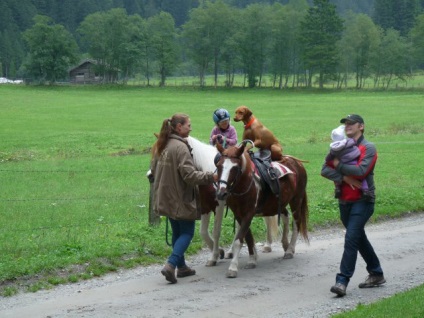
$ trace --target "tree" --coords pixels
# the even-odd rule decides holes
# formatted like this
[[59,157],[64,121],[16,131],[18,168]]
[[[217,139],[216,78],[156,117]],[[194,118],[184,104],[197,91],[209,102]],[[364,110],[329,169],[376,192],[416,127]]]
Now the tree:
[[392,28],[399,31],[402,36],[406,36],[415,23],[415,17],[420,13],[421,7],[419,0],[375,0],[374,7],[374,14],[373,18],[376,24],[380,26],[385,30]]
[[176,34],[174,20],[170,14],[162,11],[161,13],[149,19],[148,21],[152,35],[151,43],[154,50],[155,58],[158,65],[158,71],[160,75],[160,86],[165,86],[166,78],[169,75],[175,70],[177,64],[178,48],[176,40]]
[[34,17],[35,25],[29,29],[25,31],[23,35],[29,49],[26,65],[29,74],[42,81],[47,81],[53,83],[62,78],[66,77],[68,68],[78,60],[78,47],[73,37],[62,25],[54,24],[51,18],[44,16],[38,15]]
[[330,78],[335,75],[338,61],[337,41],[341,40],[341,36],[343,29],[343,20],[337,15],[335,6],[329,3],[329,0],[314,0],[314,6],[309,9],[304,21],[301,24],[301,41],[303,45],[303,62],[309,73],[307,84],[310,86],[312,85],[312,77],[314,73],[318,73],[319,88],[323,88],[326,78]]
[[422,68],[424,67],[424,14],[421,14],[421,15],[417,17],[415,26],[411,29],[410,33],[410,37],[413,51],[413,56],[415,61],[415,65],[416,65]]
[[276,82],[278,79],[278,88],[287,87],[290,74],[293,75],[292,87],[296,83],[295,79],[298,73],[300,67],[299,60],[300,47],[299,42],[300,30],[301,22],[306,14],[308,6],[306,0],[302,1],[295,0],[285,6],[274,4],[272,8],[271,33],[270,70],[274,78],[274,86],[277,86]]
[[381,40],[381,43],[377,51],[373,54],[371,62],[374,75],[374,82],[375,86],[378,86],[381,80],[383,87],[388,88],[391,82],[394,78],[405,80],[410,74],[411,65],[410,56],[411,46],[405,37],[401,36],[399,31],[398,31],[391,28],[386,31]]
[[249,6],[241,12],[241,20],[239,30],[236,30],[236,41],[238,42],[243,68],[248,81],[248,88],[254,88],[257,84],[261,85],[262,76],[269,47],[269,40],[271,32],[270,21],[271,14],[269,6],[254,4]]
[[143,20],[137,16],[128,16],[124,9],[113,9],[106,12],[100,12],[92,14],[86,17],[78,29],[82,37],[88,48],[88,52],[97,62],[97,71],[102,75],[105,82],[116,82],[120,71],[125,82],[128,76],[134,73],[135,69],[139,66],[144,56],[143,51],[143,42],[145,38],[145,26]]
[[340,42],[341,60],[341,65],[345,74],[344,79],[347,80],[347,74],[352,72],[355,73],[356,84],[356,88],[362,88],[366,78],[370,76],[370,61],[371,57],[376,51],[380,42],[380,30],[373,22],[370,17],[364,14],[351,14],[346,21],[346,29]]
[[121,45],[120,49],[121,53],[120,58],[120,68],[124,82],[126,83],[129,77],[134,75],[142,69],[142,65],[143,61],[146,57],[144,48],[148,38],[147,31],[146,21],[136,14],[128,17],[128,32],[127,34],[128,40]]
[[[213,63],[214,82],[216,88],[218,79],[218,75],[220,63],[223,57],[223,52],[229,53],[227,49],[230,44],[229,38],[234,27],[234,11],[221,0],[214,3],[207,1],[205,5],[193,10],[191,14],[191,20],[184,25],[184,31],[183,35],[189,44],[189,54],[197,63],[201,70],[200,75],[201,84],[203,81],[203,77],[210,62]],[[230,55],[226,54],[226,62],[229,62]]]

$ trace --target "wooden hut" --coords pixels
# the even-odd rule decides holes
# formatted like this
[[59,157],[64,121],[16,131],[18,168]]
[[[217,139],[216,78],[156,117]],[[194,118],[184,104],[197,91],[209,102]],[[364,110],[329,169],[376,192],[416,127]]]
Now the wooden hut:
[[102,81],[102,78],[96,73],[95,68],[96,64],[97,64],[95,60],[85,59],[87,60],[82,61],[80,64],[69,70],[69,75],[71,84],[72,83],[78,84],[93,83],[98,83]]

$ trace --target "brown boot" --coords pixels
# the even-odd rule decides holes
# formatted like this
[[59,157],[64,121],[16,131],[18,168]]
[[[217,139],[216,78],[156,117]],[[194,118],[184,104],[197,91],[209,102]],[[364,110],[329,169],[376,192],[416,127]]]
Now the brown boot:
[[177,283],[177,280],[175,276],[175,269],[169,262],[168,264],[167,262],[161,271],[162,275],[164,275],[167,281],[168,281],[173,284]]
[[183,266],[185,267],[178,268],[177,273],[177,277],[180,278],[195,275],[196,273],[196,271],[195,270],[188,267],[189,266]]

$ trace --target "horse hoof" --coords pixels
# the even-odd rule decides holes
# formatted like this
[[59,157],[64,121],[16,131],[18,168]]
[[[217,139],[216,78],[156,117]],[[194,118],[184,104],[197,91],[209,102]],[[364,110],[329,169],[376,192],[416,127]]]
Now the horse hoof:
[[256,268],[256,264],[252,263],[249,263],[245,265],[244,268],[245,269],[252,269]]
[[294,257],[292,253],[285,253],[283,259],[292,259]]
[[233,257],[233,253],[227,253],[226,255],[225,253],[225,258],[228,259],[232,259]]
[[270,253],[272,250],[273,249],[269,246],[264,246],[262,250],[263,253]]
[[223,249],[220,249],[219,251],[219,255],[220,259],[223,259],[225,257],[225,253]]
[[237,271],[229,270],[228,269],[226,276],[228,278],[236,278],[237,276]]
[[218,265],[217,264],[217,262],[215,261],[209,260],[208,262],[207,260],[206,267],[210,267]]

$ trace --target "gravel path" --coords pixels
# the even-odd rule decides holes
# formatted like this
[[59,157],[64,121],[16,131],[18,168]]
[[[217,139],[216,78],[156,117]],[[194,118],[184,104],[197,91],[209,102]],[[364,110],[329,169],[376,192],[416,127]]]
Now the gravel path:
[[273,244],[273,253],[265,254],[260,252],[257,269],[241,269],[247,261],[246,247],[242,252],[238,277],[234,279],[225,278],[225,274],[230,260],[221,260],[217,266],[212,268],[204,266],[208,257],[208,251],[204,250],[189,260],[189,264],[193,266],[197,272],[195,276],[179,279],[177,284],[169,286],[160,273],[160,266],[141,267],[108,275],[101,278],[74,284],[60,286],[52,290],[23,294],[8,298],[0,298],[0,317],[103,317],[283,317],[287,318],[312,317],[328,317],[335,313],[353,309],[356,305],[370,303],[424,283],[424,214],[414,214],[406,217],[367,226],[367,234],[381,260],[387,281],[383,287],[371,289],[358,289],[358,285],[366,276],[365,265],[362,259],[358,259],[356,272],[348,288],[346,297],[337,298],[329,290],[334,281],[342,253],[344,232],[340,227],[310,233],[310,245],[299,242],[294,259],[282,260],[283,252],[279,244]]

